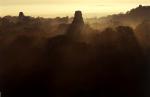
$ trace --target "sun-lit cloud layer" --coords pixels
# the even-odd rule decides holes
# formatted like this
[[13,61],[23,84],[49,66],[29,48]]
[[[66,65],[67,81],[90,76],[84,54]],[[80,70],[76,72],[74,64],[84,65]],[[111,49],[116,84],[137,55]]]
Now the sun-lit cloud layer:
[[19,11],[21,11],[25,12],[26,15],[39,16],[49,17],[64,16],[72,16],[75,10],[82,10],[83,12],[85,17],[93,17],[97,16],[97,17],[106,15],[116,13],[124,12],[139,5],[140,4],[144,5],[148,5],[150,4],[150,0],[0,0],[0,16],[11,15],[17,15]]

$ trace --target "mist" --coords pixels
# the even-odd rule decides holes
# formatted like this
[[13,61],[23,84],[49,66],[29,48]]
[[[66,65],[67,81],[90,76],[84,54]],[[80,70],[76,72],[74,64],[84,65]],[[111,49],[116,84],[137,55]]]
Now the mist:
[[49,18],[26,16],[25,12],[19,12],[19,16],[8,16],[0,17],[0,86],[0,92],[2,93],[2,97],[24,97],[28,96],[33,97],[96,97],[148,97],[150,96],[149,92],[150,86],[149,82],[150,46],[149,40],[150,42],[149,28],[150,24],[149,15],[150,7],[139,5],[139,6],[125,13],[112,15],[100,18],[83,18],[84,13],[79,10],[75,12],[74,17],[63,17]]

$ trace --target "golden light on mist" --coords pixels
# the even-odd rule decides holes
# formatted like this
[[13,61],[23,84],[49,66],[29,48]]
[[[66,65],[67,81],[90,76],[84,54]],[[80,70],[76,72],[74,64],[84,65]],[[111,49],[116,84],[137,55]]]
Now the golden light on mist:
[[85,17],[93,17],[97,16],[98,17],[107,15],[116,13],[125,12],[130,9],[135,7],[141,4],[145,5],[146,4],[150,4],[150,1],[148,0],[110,0],[72,0],[29,0],[31,1],[23,0],[0,0],[0,16],[11,15],[18,15],[18,12],[22,11],[26,13],[27,15],[38,16],[48,17],[67,16],[72,16],[75,10],[79,10],[83,11]]

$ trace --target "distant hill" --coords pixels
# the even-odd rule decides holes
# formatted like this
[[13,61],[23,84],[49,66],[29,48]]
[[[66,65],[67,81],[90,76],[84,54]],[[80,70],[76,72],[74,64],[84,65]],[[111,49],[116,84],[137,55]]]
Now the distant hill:
[[109,16],[100,18],[100,21],[104,22],[102,23],[107,23],[107,24],[116,26],[121,25],[129,25],[135,28],[137,25],[146,20],[149,20],[150,18],[150,6],[145,6],[139,5],[138,7],[134,8],[129,11],[128,11],[125,13],[116,14],[110,15]]

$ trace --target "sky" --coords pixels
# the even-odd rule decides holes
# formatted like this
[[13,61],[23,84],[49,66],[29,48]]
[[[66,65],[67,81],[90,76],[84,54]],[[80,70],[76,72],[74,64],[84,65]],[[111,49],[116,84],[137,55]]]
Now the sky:
[[125,12],[131,9],[132,8],[134,8],[141,4],[142,5],[150,5],[150,0],[0,0],[0,16],[4,16],[9,15],[17,16],[20,11],[24,12],[25,14],[25,15],[37,17],[39,16],[42,17],[53,17],[62,16],[60,17],[67,16],[73,16],[75,10],[81,10],[83,14],[83,16],[88,18],[91,17],[99,17],[114,14]]

